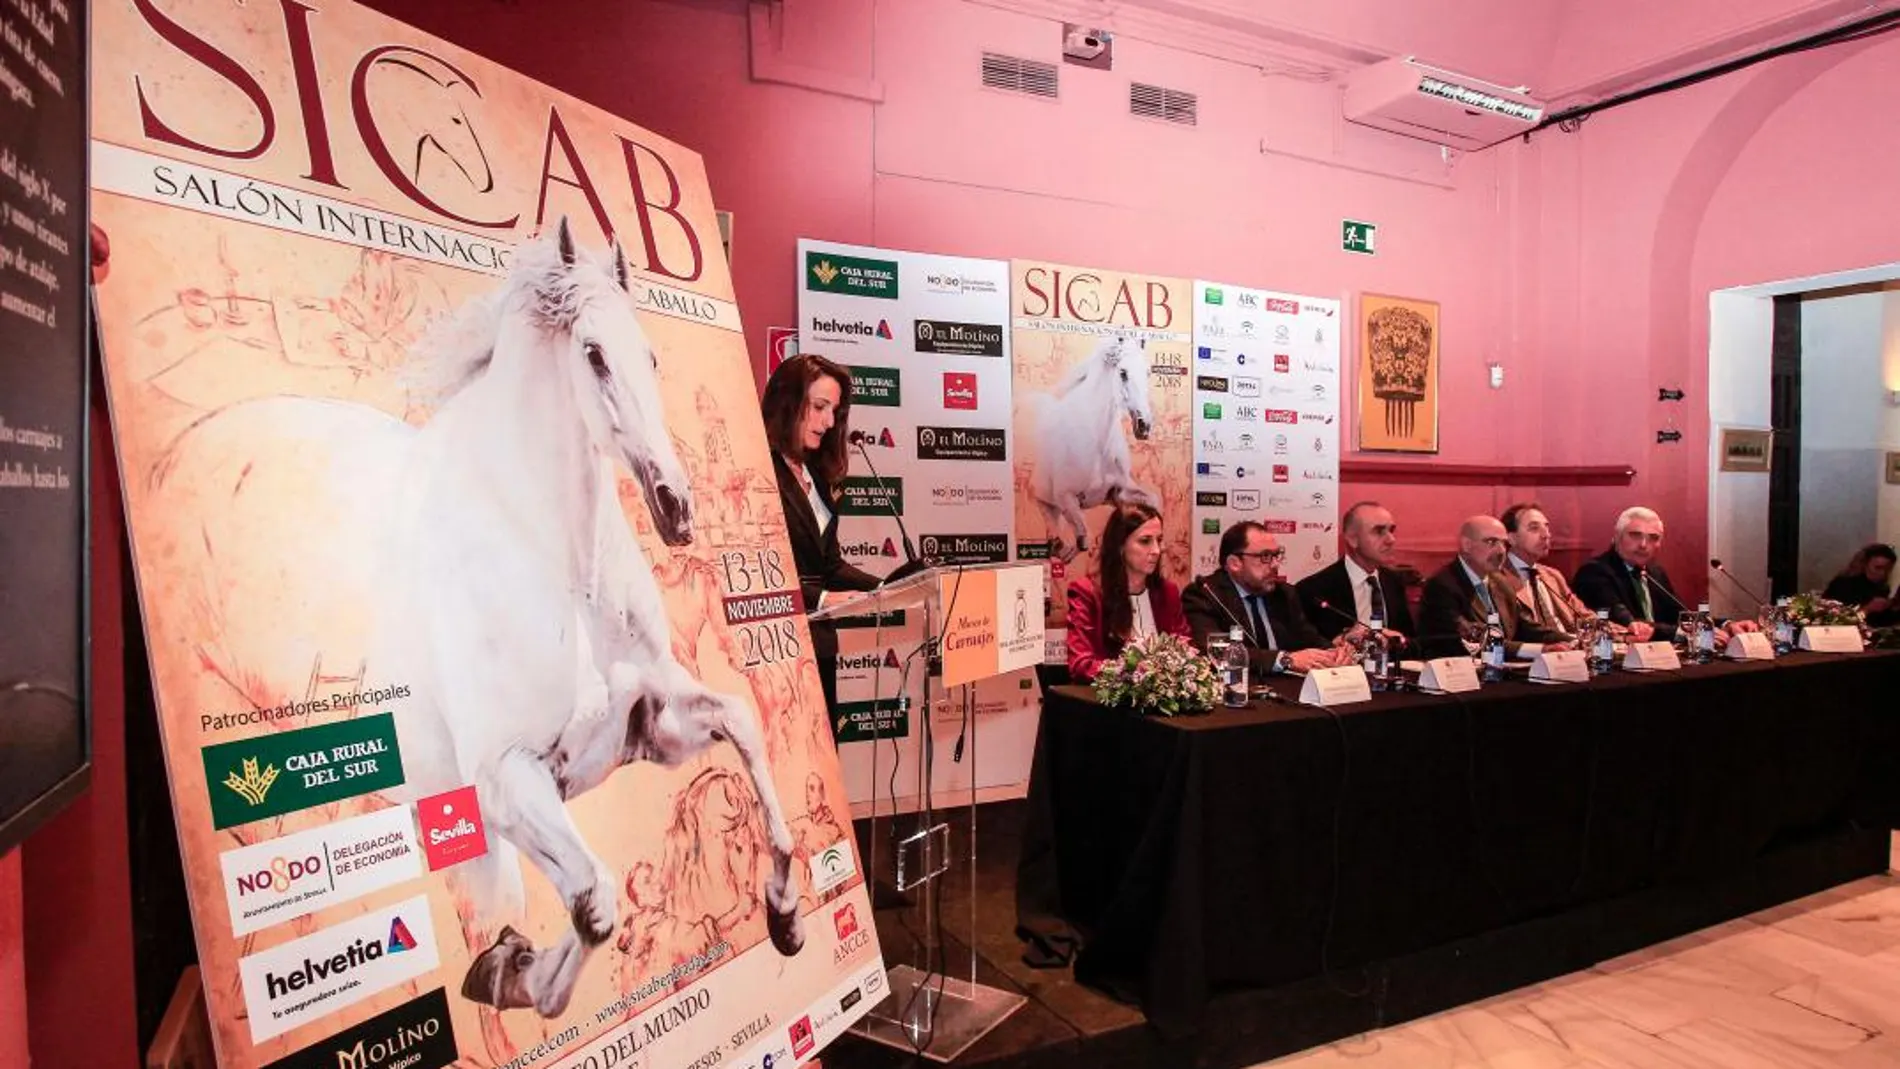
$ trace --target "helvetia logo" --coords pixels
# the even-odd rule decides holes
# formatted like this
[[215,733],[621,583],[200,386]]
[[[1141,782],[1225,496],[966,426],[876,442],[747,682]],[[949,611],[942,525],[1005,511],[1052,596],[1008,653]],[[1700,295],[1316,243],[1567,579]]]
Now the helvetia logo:
[[841,546],[841,552],[845,557],[855,559],[896,558],[899,554],[894,542],[887,536],[882,543],[869,540],[848,543]]
[[852,671],[873,671],[878,669],[901,670],[902,665],[894,649],[887,649],[884,654],[880,655],[874,651],[851,655],[838,655],[835,659],[836,667],[840,673]]
[[277,1035],[394,986],[433,972],[439,965],[427,896],[418,896],[380,910],[374,910],[241,959],[239,965],[253,1043]]
[[894,336],[887,320],[881,319],[874,324],[860,320],[822,319],[814,316],[809,325],[814,335],[831,340],[838,340],[854,338],[876,338],[884,340],[892,340]]

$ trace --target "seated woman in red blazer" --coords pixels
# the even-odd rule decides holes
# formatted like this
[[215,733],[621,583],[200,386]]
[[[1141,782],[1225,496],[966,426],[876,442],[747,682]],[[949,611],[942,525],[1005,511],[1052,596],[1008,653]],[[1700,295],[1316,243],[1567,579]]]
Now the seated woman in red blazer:
[[1092,681],[1105,661],[1119,655],[1128,641],[1163,631],[1189,640],[1190,636],[1178,588],[1157,573],[1162,555],[1162,520],[1156,509],[1140,504],[1118,505],[1102,529],[1095,575],[1076,578],[1066,589],[1068,666],[1074,682]]

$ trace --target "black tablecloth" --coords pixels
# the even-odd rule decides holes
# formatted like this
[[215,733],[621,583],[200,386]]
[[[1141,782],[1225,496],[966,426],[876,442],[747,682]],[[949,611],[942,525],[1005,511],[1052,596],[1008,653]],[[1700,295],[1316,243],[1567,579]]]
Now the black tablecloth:
[[[1899,808],[1900,654],[1794,655],[1772,663],[1714,664],[1661,675],[1612,674],[1581,685],[1500,684],[1466,696],[1391,694],[1335,712],[1267,701],[1192,718],[1150,719],[1103,707],[1086,687],[1058,687],[1047,694],[1030,787],[1030,822],[1019,872],[1018,909],[1023,933],[1055,941],[1079,934],[1078,979],[1139,1001],[1152,1022],[1168,1031],[1192,1030],[1210,994],[1225,988],[1270,986],[1317,975],[1329,969],[1392,957],[1660,883],[1685,882],[1746,863],[1778,841],[1853,821],[1891,828]],[[1298,680],[1278,680],[1275,687],[1291,698]]]

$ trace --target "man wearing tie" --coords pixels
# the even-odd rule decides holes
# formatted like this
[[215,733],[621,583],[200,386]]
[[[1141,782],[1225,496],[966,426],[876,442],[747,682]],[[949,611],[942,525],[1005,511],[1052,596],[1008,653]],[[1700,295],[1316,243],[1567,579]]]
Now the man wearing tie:
[[1573,581],[1575,592],[1592,610],[1608,610],[1611,622],[1627,627],[1633,640],[1639,642],[1672,640],[1676,629],[1674,621],[1684,609],[1666,573],[1654,561],[1663,541],[1664,525],[1656,511],[1637,505],[1622,512],[1616,520],[1613,545],[1609,551],[1582,564]]
[[1331,648],[1307,620],[1292,589],[1282,582],[1279,566],[1286,556],[1274,537],[1259,523],[1245,520],[1230,527],[1222,536],[1220,547],[1222,570],[1195,580],[1182,594],[1182,607],[1191,633],[1203,646],[1208,635],[1227,635],[1233,626],[1241,626],[1250,649],[1250,672],[1257,676],[1293,669],[1302,672],[1344,664],[1348,651]]
[[1458,656],[1467,653],[1462,636],[1471,624],[1482,627],[1488,615],[1496,613],[1504,633],[1507,657],[1530,660],[1543,651],[1568,648],[1565,633],[1542,627],[1519,611],[1514,595],[1500,574],[1509,544],[1503,524],[1493,516],[1473,516],[1460,527],[1460,554],[1425,583],[1420,613],[1421,643],[1426,657]]
[[1300,581],[1297,586],[1302,607],[1321,635],[1330,640],[1353,627],[1367,625],[1375,618],[1382,620],[1387,634],[1402,642],[1416,634],[1405,590],[1405,580],[1393,568],[1396,546],[1396,523],[1391,512],[1375,502],[1361,502],[1349,507],[1342,520],[1342,534],[1346,552],[1342,559]]
[[1552,531],[1546,514],[1537,503],[1512,504],[1500,517],[1511,543],[1501,575],[1512,591],[1519,610],[1544,629],[1576,635],[1578,619],[1593,615],[1593,611],[1576,596],[1561,573],[1543,563],[1552,549]]

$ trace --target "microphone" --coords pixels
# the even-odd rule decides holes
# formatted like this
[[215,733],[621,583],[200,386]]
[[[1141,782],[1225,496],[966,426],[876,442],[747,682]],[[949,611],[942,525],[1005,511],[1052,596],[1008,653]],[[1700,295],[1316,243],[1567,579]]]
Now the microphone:
[[1248,637],[1249,641],[1258,646],[1258,641],[1253,637],[1251,627],[1241,621],[1214,592],[1207,584],[1208,576],[1195,577],[1189,588],[1197,586],[1205,592],[1211,601],[1222,610],[1234,626],[1239,626]]
[[1361,623],[1354,614],[1347,613],[1333,606],[1329,601],[1322,599],[1317,602],[1318,607],[1331,613],[1351,626],[1357,626]]
[[1661,593],[1675,603],[1681,613],[1690,611],[1676,596],[1651,577],[1646,567],[1637,569],[1639,577],[1653,590]]
[[878,485],[888,513],[896,521],[908,566],[920,566],[920,560],[905,526],[900,509],[892,501],[889,487],[884,481],[871,460],[865,444],[869,436],[858,430],[851,430],[847,440],[857,448],[872,476]]
[[1766,601],[1756,595],[1725,567],[1722,561],[1718,558],[1711,558],[1710,563],[1711,568],[1727,577],[1734,586],[1756,603],[1758,609],[1766,606]]

